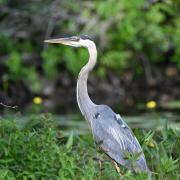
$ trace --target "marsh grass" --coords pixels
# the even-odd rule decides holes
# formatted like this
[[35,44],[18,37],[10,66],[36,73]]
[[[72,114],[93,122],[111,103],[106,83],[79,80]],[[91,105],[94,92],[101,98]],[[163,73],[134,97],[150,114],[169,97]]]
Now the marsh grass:
[[[55,122],[49,115],[45,115],[41,116],[35,116],[22,126],[18,125],[17,120],[11,119],[0,119],[0,180],[8,179],[7,180],[21,179],[25,180],[48,179],[56,180],[71,179],[89,180],[94,179],[109,179],[113,180],[120,179],[133,179],[142,180],[147,179],[147,175],[142,173],[135,175],[121,167],[121,177],[116,171],[110,159],[99,150],[95,145],[91,136],[87,134],[83,136],[74,134],[73,131],[67,137]],[[153,173],[152,174],[153,179],[173,179],[175,180],[180,178],[180,171],[179,173],[180,165],[179,160],[180,150],[179,152],[180,144],[180,130],[169,129],[166,125],[162,131],[150,132],[152,131],[135,130],[135,133],[143,148],[147,159],[148,164]]]

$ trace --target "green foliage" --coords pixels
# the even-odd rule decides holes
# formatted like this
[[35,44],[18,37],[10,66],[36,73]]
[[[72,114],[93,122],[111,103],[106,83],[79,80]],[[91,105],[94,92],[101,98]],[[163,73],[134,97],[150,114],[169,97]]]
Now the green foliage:
[[58,71],[60,71],[57,67],[57,65],[62,65],[66,64],[67,67],[70,72],[77,75],[82,67],[85,63],[87,61],[88,55],[86,50],[81,48],[82,49],[74,49],[66,47],[66,48],[62,46],[64,45],[57,46],[57,45],[55,46],[51,46],[42,53],[43,61],[44,59],[43,67],[46,74],[49,78],[56,78],[58,75]]
[[[179,155],[180,137],[180,130],[176,130],[170,129],[166,127],[161,131],[156,133],[154,132],[149,132],[148,134],[142,133],[145,134],[144,138],[143,139],[143,145],[142,145],[145,152],[147,152],[146,156],[148,160],[146,161],[151,162],[150,168],[155,174],[156,179],[163,179],[165,175],[167,179],[177,179],[180,177],[180,173],[179,175],[176,170],[180,168],[179,159],[180,153]],[[138,137],[138,135],[142,136],[142,134],[137,134]],[[154,145],[152,147],[151,143],[152,144]]]
[[178,28],[174,29],[173,33],[171,29],[171,33],[175,34],[174,35],[173,38],[175,48],[176,47],[175,51],[176,51],[173,56],[173,60],[177,65],[177,66],[180,70],[180,59],[179,61],[180,53],[180,45],[179,47],[180,43],[180,18],[176,18],[178,19],[174,19],[174,23],[175,27],[176,27]]
[[12,79],[16,80],[17,79],[21,79],[19,78],[23,77],[24,73],[24,69],[22,67],[22,60],[20,54],[17,52],[11,52],[9,59],[6,61],[6,65],[8,68]]
[[[12,18],[12,25],[8,22],[11,15],[11,10],[7,12],[3,10],[0,14],[2,20],[2,30],[0,33],[0,53],[5,60],[5,62],[8,72],[8,79],[13,79],[14,81],[23,80],[29,82],[26,84],[32,84],[28,87],[34,92],[41,91],[40,81],[38,77],[39,72],[39,68],[34,67],[34,63],[26,67],[24,61],[23,53],[37,54],[41,54],[42,61],[41,66],[46,76],[51,79],[56,80],[61,72],[61,67],[71,73],[77,75],[81,67],[86,63],[88,55],[87,51],[81,49],[77,50],[61,45],[52,45],[45,49],[42,42],[45,34],[49,34],[53,36],[52,32],[57,35],[61,35],[65,33],[70,35],[77,34],[95,34],[97,38],[95,40],[98,47],[103,52],[98,54],[98,65],[95,71],[101,77],[106,77],[107,70],[110,69],[117,73],[126,68],[132,68],[136,74],[140,75],[144,74],[146,67],[142,66],[144,60],[152,66],[159,68],[159,63],[164,63],[168,62],[173,63],[180,69],[180,63],[179,59],[180,55],[180,29],[179,2],[170,0],[166,1],[160,1],[152,3],[144,0],[132,0],[128,1],[124,0],[118,1],[113,0],[101,1],[92,1],[88,3],[85,1],[81,1],[81,6],[74,2],[63,1],[59,4],[51,1],[44,1],[40,0],[38,3],[30,2],[28,6],[21,4],[21,9],[26,11],[19,11],[20,4],[12,3],[1,0],[0,3],[5,7],[13,6],[14,9],[17,10],[17,16],[22,13],[21,21],[19,23],[18,18]],[[55,24],[53,17],[63,17],[60,22],[58,18]],[[13,36],[8,32],[11,28]],[[16,31],[14,24],[18,27]],[[55,8],[46,8],[51,6]],[[28,24],[28,28],[24,29]],[[53,15],[51,20],[51,13]],[[39,34],[41,38],[39,40]]]
[[116,51],[110,51],[112,52],[105,53],[101,60],[102,61],[102,65],[103,64],[107,67],[117,70],[121,68],[123,68],[127,67],[127,61],[123,60],[126,58],[127,58],[131,57],[131,53],[127,51],[118,52]]
[[49,78],[52,78],[57,77],[58,73],[57,65],[61,62],[62,62],[62,53],[61,48],[63,47],[54,46],[53,48],[51,45],[51,47],[42,52],[42,57],[44,61],[43,66],[44,71]]
[[[129,66],[129,64],[134,64],[137,73],[139,68],[139,63],[135,63],[141,58],[142,55],[146,57],[148,61],[155,65],[159,63],[167,60],[164,54],[168,52],[173,51],[172,47],[176,49],[175,53],[170,57],[168,57],[171,61],[176,63],[177,67],[179,67],[179,49],[178,51],[179,43],[179,18],[175,15],[179,12],[174,6],[174,2],[170,1],[166,2],[162,2],[151,4],[144,0],[138,1],[119,1],[109,0],[105,2],[101,1],[94,2],[91,7],[83,10],[81,14],[82,17],[90,18],[92,15],[92,13],[100,18],[95,20],[98,22],[93,28],[95,29],[97,36],[101,36],[101,32],[99,28],[101,29],[100,24],[105,24],[107,27],[106,33],[104,39],[106,39],[105,49],[103,49],[103,55],[99,55],[99,60],[102,67],[98,67],[97,71],[100,76],[105,76],[108,67],[117,71],[123,69]],[[63,54],[65,54],[64,59],[67,60],[67,67],[69,71],[75,74],[79,71],[79,67],[84,63],[79,63],[83,57],[87,57],[83,54],[77,53],[71,49],[65,48]],[[75,25],[72,23],[73,27]]]
[[29,40],[21,42],[21,43],[16,42],[9,37],[8,36],[6,33],[1,32],[0,35],[0,43],[1,41],[0,48],[0,53],[3,55],[7,53],[8,53],[8,56],[7,56],[4,64],[6,67],[8,71],[8,73],[6,79],[10,80],[15,82],[21,80],[25,81],[26,83],[32,85],[28,88],[33,92],[39,92],[41,88],[41,84],[39,81],[38,73],[36,69],[34,64],[30,65],[26,65],[23,61],[24,61],[22,56],[24,52],[25,53],[30,53],[34,50],[33,49],[31,42]]
[[69,48],[67,48],[64,52],[64,57],[66,58],[67,62],[67,67],[71,73],[75,74],[77,75],[84,64],[86,63],[88,56],[87,50],[83,49],[82,48],[77,50],[76,52]]
[[6,61],[6,65],[9,71],[9,79],[14,80],[12,81],[22,80],[26,80],[27,83],[31,84],[30,89],[34,92],[38,92],[41,88],[41,84],[39,82],[37,73],[33,65],[29,67],[25,66],[22,61],[22,58],[19,52],[11,52],[9,59]]
[[[63,143],[64,139],[60,136],[53,125],[51,120],[47,118],[41,118],[38,122],[37,118],[32,119],[32,121],[28,123],[24,129],[20,130],[17,126],[14,121],[10,121],[2,120],[0,123],[0,131],[1,141],[0,145],[1,155],[0,165],[1,169],[1,177],[19,179],[38,179],[42,178],[51,179],[74,179],[78,176],[82,176],[84,173],[80,165],[77,167],[80,156],[78,156],[76,150],[69,150],[70,144],[70,140],[68,140],[66,144]],[[91,160],[87,160],[86,164],[82,163],[85,168],[86,168],[94,162]],[[85,148],[81,150],[85,152]]]
[[30,68],[26,67],[25,70],[25,76],[24,76],[27,83],[30,84],[31,84],[30,89],[32,92],[39,92],[42,88],[40,80],[36,70],[34,66],[28,67]]
[[[83,179],[81,180],[90,179],[123,179],[127,180],[134,179],[140,180],[147,179],[147,175],[143,173],[138,173],[135,175],[121,167],[120,166],[122,176],[120,178],[109,158],[100,152],[98,153],[94,145],[92,138],[87,135],[80,137],[71,132],[67,139],[64,135],[62,131],[59,130],[54,122],[49,115],[44,115],[40,116],[32,116],[30,120],[23,125],[19,126],[18,120],[1,119],[0,124],[0,152],[1,150],[0,159],[0,178],[3,179]],[[179,161],[179,147],[180,143],[179,139],[180,135],[178,131],[166,128],[163,131],[150,133],[136,131],[136,134],[142,145],[146,156],[147,162],[152,172],[152,177],[156,179],[176,179],[180,177],[179,171],[180,166]],[[149,146],[149,142],[153,142],[155,146]],[[138,155],[131,160],[138,158],[137,157]]]
[[9,51],[13,51],[14,47],[14,44],[10,38],[4,33],[0,32],[0,43],[1,41],[0,46],[0,52],[5,54],[6,53],[11,52]]

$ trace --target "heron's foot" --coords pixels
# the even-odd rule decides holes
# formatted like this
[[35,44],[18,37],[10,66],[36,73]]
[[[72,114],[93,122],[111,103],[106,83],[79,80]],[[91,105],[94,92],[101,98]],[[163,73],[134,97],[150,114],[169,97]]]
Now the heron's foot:
[[121,178],[123,176],[120,170],[120,168],[116,162],[114,160],[113,163],[117,172]]

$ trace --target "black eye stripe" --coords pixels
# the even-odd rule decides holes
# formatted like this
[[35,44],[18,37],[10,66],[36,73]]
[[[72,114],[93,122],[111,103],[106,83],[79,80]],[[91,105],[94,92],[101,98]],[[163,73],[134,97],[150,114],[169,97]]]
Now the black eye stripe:
[[80,38],[84,40],[88,39],[91,40],[93,39],[89,36],[87,35],[81,35]]
[[66,40],[66,39],[69,40],[77,42],[81,40],[80,39],[86,40],[90,40],[93,41],[91,37],[87,35],[81,35],[79,36],[74,36],[70,37],[66,36],[62,37],[63,38]]

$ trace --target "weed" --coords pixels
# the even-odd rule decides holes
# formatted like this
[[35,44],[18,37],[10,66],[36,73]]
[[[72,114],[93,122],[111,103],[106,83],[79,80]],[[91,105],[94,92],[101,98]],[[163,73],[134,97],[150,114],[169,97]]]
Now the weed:
[[[0,120],[0,179],[33,179],[31,180],[40,179],[80,179],[84,180],[89,179],[134,179],[142,180],[147,178],[147,175],[143,173],[133,174],[120,166],[122,177],[119,176],[109,158],[103,153],[98,152],[97,148],[96,148],[92,138],[88,135],[81,136],[75,135],[72,131],[68,137],[65,137],[62,130],[59,128],[49,115],[44,115],[42,116],[33,116],[24,126],[20,128],[16,120],[4,119]],[[136,131],[137,138],[140,140],[146,156],[147,162],[152,172],[152,177],[155,179],[176,179],[180,178],[179,150],[180,141],[179,130],[165,128],[159,132],[145,132]],[[153,142],[154,146],[149,146],[149,142]]]

